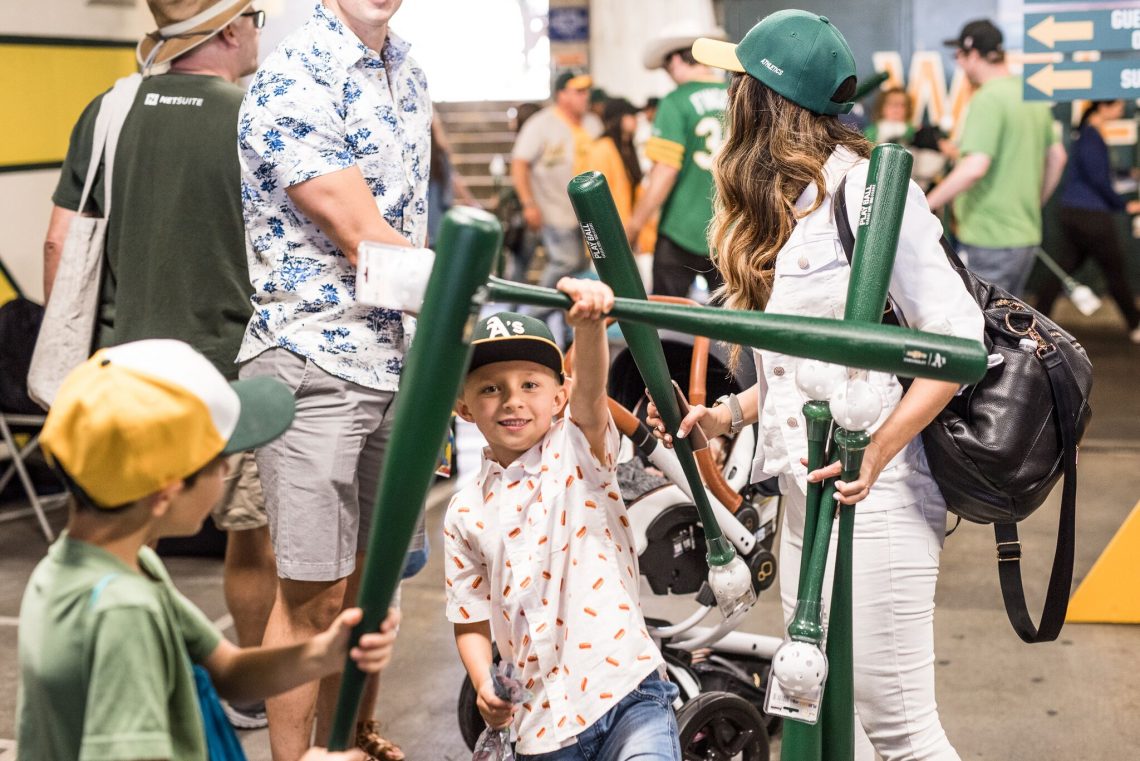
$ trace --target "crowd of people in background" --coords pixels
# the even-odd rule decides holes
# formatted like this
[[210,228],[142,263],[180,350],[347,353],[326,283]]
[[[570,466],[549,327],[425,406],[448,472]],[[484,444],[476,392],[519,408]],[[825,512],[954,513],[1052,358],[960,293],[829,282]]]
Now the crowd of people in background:
[[[448,207],[480,204],[464,179],[409,45],[388,28],[391,13],[346,0],[326,0],[258,66],[258,40],[266,15],[249,0],[149,0],[158,29],[138,44],[143,68],[169,62],[170,71],[144,79],[135,101],[167,95],[203,103],[193,115],[161,107],[132,110],[123,133],[108,199],[101,176],[88,207],[82,207],[101,98],[92,102],[74,128],[45,244],[45,293],[49,298],[68,227],[75,215],[111,209],[97,349],[148,339],[180,339],[202,354],[210,381],[268,378],[291,395],[292,426],[257,439],[256,455],[222,447],[157,491],[92,493],[78,470],[71,485],[79,503],[70,531],[37,572],[49,591],[32,600],[37,622],[21,625],[21,748],[30,756],[99,757],[98,749],[150,736],[147,757],[180,757],[205,743],[200,729],[166,715],[171,688],[187,703],[191,655],[228,688],[263,656],[290,676],[251,676],[252,690],[231,689],[226,709],[237,728],[268,726],[274,759],[317,758],[311,739],[328,735],[338,683],[335,666],[348,652],[372,673],[356,726],[355,742],[371,760],[400,761],[404,754],[373,719],[379,676],[396,635],[398,611],[356,651],[347,646],[377,484],[415,321],[411,315],[357,304],[353,287],[358,246],[365,239],[413,249],[432,245]],[[505,227],[503,275],[563,290],[579,302],[566,324],[551,309],[509,316],[559,353],[578,331],[605,361],[602,316],[613,294],[588,279],[590,265],[566,186],[581,171],[605,174],[633,251],[644,258],[650,292],[751,309],[830,316],[835,308],[817,271],[798,280],[774,274],[775,260],[800,230],[833,224],[812,205],[815,185],[827,193],[880,142],[897,142],[915,153],[915,182],[903,239],[930,253],[942,232],[930,211],[941,212],[966,264],[983,278],[1022,298],[1044,237],[1043,208],[1060,185],[1060,264],[1071,272],[1091,258],[1100,268],[1134,343],[1140,344],[1140,320],[1113,214],[1140,214],[1140,201],[1124,201],[1115,191],[1105,130],[1124,114],[1124,101],[1095,101],[1085,108],[1067,156],[1048,106],[1022,100],[1022,79],[1010,72],[1000,29],[983,19],[968,24],[948,44],[975,91],[964,121],[951,137],[917,119],[909,92],[895,85],[882,88],[861,136],[845,114],[855,93],[854,58],[833,82],[814,79],[795,93],[742,59],[693,54],[696,40],[727,45],[725,31],[684,21],[666,27],[645,51],[644,67],[665,72],[675,87],[641,106],[606,92],[582,70],[557,71],[550,104],[521,104],[514,111],[509,181],[490,202]],[[146,710],[58,735],[47,678],[28,638],[47,626],[66,627],[50,590],[68,563],[85,567],[93,583],[120,566],[80,544],[100,538],[124,505],[140,517],[123,561],[173,595],[161,564],[143,545],[171,527],[158,508],[205,513],[206,489],[217,491],[215,521],[230,534],[224,584],[242,652],[232,648],[179,596],[156,612],[155,663],[176,666],[136,682],[153,691]],[[903,633],[916,643],[915,664],[873,677],[901,683],[897,697],[860,702],[869,741],[882,750],[922,741],[933,758],[958,758],[942,731],[934,703],[929,625],[938,560],[923,537],[921,573],[876,580],[888,614],[894,587],[919,588],[925,619]],[[913,285],[923,295],[907,312],[965,337],[980,333],[977,310],[946,267]],[[588,438],[572,442],[584,462],[614,463],[601,373],[575,390]],[[747,422],[791,420],[799,400],[775,357],[756,355],[771,395],[745,404]],[[900,505],[932,486],[917,475],[881,484],[861,509]],[[791,10],[757,34],[787,26],[847,44],[822,17]],[[909,425],[868,463],[915,460],[917,426]],[[781,450],[772,427],[769,466],[803,483],[796,440]],[[806,160],[812,181],[780,188],[774,156],[789,166]],[[956,389],[916,383],[932,416]],[[861,501],[881,474],[876,471],[844,487],[842,500]],[[1037,291],[1037,305],[1048,314],[1059,294],[1059,282],[1049,277]],[[673,694],[654,677],[652,666],[621,683]],[[562,410],[560,352],[543,377]],[[932,498],[909,530],[918,536],[945,506]],[[421,529],[406,572],[420,567],[427,549]],[[105,651],[106,673],[135,667]],[[785,562],[798,556],[795,532],[785,535]],[[557,749],[536,733],[529,752]],[[298,665],[304,647],[316,647],[316,661]],[[715,427],[724,413],[697,406]],[[77,660],[69,683],[88,683]],[[114,608],[123,593],[114,587],[103,604]],[[466,389],[462,409],[486,390]],[[497,433],[488,415],[467,415]],[[173,349],[175,364],[199,362]],[[192,647],[163,629],[178,626]],[[248,93],[236,82],[253,74]],[[453,621],[467,618],[456,601]]]

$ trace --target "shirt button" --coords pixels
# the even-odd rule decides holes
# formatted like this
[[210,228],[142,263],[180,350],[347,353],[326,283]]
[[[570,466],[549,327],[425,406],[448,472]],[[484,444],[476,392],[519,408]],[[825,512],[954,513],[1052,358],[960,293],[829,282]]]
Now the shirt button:
[[807,270],[810,265],[810,260],[806,257],[801,257],[798,261],[798,265],[801,270]]
[[778,366],[773,369],[773,374],[777,377],[783,377],[785,374],[785,370],[782,366]]
[[798,420],[792,416],[787,419],[787,424],[790,428],[794,429],[798,428]]

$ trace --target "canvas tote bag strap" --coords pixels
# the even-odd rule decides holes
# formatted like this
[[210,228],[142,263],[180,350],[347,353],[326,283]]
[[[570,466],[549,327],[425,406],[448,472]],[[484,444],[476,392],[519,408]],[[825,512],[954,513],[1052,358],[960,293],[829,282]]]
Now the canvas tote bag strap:
[[83,213],[86,209],[100,164],[98,157],[102,156],[105,175],[104,188],[103,218],[109,218],[111,202],[112,174],[116,147],[124,121],[132,105],[142,79],[141,74],[136,73],[118,80],[113,87],[103,98],[95,123],[91,156],[79,207],[79,212]]

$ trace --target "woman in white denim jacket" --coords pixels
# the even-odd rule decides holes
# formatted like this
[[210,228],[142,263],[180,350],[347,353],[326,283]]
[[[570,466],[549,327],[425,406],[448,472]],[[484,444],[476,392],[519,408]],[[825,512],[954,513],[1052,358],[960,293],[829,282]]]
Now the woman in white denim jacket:
[[[855,85],[854,62],[844,39],[825,18],[799,11],[781,11],[760,21],[738,46],[699,40],[692,52],[704,63],[734,71],[725,121],[727,135],[713,167],[717,186],[716,214],[709,231],[714,260],[726,280],[722,295],[728,308],[842,319],[850,270],[833,221],[832,195],[844,177],[852,230],[866,183],[870,144],[836,117],[848,110]],[[840,503],[859,504],[855,519],[853,607],[857,759],[885,759],[958,760],[940,724],[934,692],[933,603],[947,507],[930,473],[919,433],[959,390],[951,383],[917,379],[905,394],[895,376],[871,372],[869,380],[881,392],[884,404],[857,481],[836,483]],[[780,552],[780,578],[785,619],[791,620],[796,602],[807,483],[839,474],[838,464],[809,473],[802,398],[795,385],[796,358],[762,350],[755,354],[759,383],[728,404],[693,408],[677,432],[684,437],[697,421],[710,436],[729,433],[735,406],[746,424],[760,422],[760,443],[754,468],[754,481],[778,475],[785,506]],[[941,227],[918,188],[911,183],[889,290],[907,326],[979,340],[983,333],[982,315],[940,248]]]

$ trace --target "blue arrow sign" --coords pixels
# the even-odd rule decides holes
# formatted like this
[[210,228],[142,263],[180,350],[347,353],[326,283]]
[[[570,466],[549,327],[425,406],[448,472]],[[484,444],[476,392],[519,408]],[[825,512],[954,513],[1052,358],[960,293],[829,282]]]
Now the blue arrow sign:
[[1097,99],[1140,98],[1140,58],[1133,58],[1080,63],[1074,62],[1031,66],[1026,64],[1024,74],[1024,99],[1029,100],[1043,100],[1063,102],[1079,99]]
[[1103,52],[1140,50],[1140,7],[1111,10],[1097,10],[1043,14],[1025,14],[1025,52],[1084,51],[1095,50]]

